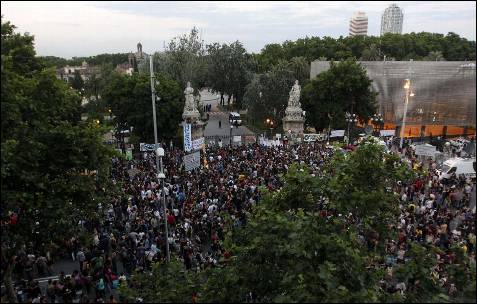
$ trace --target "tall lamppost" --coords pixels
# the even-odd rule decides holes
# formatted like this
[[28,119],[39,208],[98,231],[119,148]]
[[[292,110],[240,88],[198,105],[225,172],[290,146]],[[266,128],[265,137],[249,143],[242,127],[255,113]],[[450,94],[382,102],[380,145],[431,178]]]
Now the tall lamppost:
[[163,192],[162,198],[164,213],[165,232],[166,240],[166,244],[167,262],[170,262],[169,242],[168,237],[168,228],[166,208],[165,199],[164,182],[165,176],[163,171],[162,156],[164,156],[164,149],[158,147],[157,125],[156,118],[156,109],[155,104],[156,98],[155,83],[156,83],[154,74],[153,69],[153,65],[152,56],[150,56],[150,77],[151,93],[153,112],[153,122],[155,143],[156,157],[156,163],[157,177],[162,185],[162,194]]
[[230,130],[229,141],[229,145],[232,146],[232,132],[233,128],[232,121],[230,121]]
[[374,114],[372,118],[371,119],[373,123],[375,132],[379,132],[380,131],[382,126],[384,122],[384,120],[382,114],[378,113],[380,114]]
[[416,114],[417,114],[420,120],[420,129],[421,127],[420,134],[420,142],[422,143],[423,134],[423,130],[425,130],[425,126],[424,129],[422,124],[423,122],[423,116],[424,110],[421,108],[417,108],[416,110]]
[[270,139],[272,136],[272,132],[274,124],[273,120],[269,118],[266,119],[266,124],[267,126],[270,130]]
[[406,79],[405,82],[403,89],[404,88],[406,93],[405,98],[405,105],[403,117],[403,120],[401,128],[400,137],[401,137],[400,142],[400,149],[402,149],[403,145],[404,138],[405,132],[405,122],[407,113],[407,109],[409,101],[409,97],[413,97],[414,95],[411,88],[411,81],[410,79]]
[[351,114],[347,112],[346,112],[345,116],[345,120],[346,120],[348,124],[348,128],[347,132],[348,136],[347,140],[347,144],[349,144],[350,140],[350,125],[358,122],[358,118],[356,114]]

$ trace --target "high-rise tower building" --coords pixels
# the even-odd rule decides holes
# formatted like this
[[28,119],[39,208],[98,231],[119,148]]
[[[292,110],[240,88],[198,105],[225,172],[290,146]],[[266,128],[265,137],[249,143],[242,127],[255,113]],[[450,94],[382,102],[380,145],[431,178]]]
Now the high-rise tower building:
[[384,35],[386,33],[395,33],[400,34],[402,33],[403,17],[403,12],[395,3],[386,8],[382,16],[381,25],[381,35]]
[[364,12],[356,12],[353,16],[350,21],[349,32],[349,36],[363,35],[367,35],[368,22],[368,18]]

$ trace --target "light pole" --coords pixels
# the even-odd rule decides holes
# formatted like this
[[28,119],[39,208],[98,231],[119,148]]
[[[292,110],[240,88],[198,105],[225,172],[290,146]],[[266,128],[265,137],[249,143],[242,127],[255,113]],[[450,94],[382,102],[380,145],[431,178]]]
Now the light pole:
[[162,182],[163,201],[164,217],[165,226],[166,242],[166,246],[167,262],[170,262],[170,257],[168,237],[168,227],[166,209],[165,201],[164,180],[165,176],[163,172],[162,160],[162,156],[164,156],[164,150],[158,147],[157,125],[156,118],[156,111],[155,102],[156,98],[155,83],[155,78],[153,70],[153,66],[152,55],[150,57],[150,75],[151,93],[153,112],[154,136],[155,140],[156,156],[156,163],[157,177],[160,182]]
[[346,112],[345,117],[346,117],[345,120],[346,120],[348,124],[348,128],[347,133],[348,133],[347,144],[349,144],[350,140],[350,126],[352,123],[356,123],[358,120],[357,115],[353,113],[353,114]]
[[327,115],[329,119],[328,135],[327,138],[327,145],[331,144],[330,143],[331,129],[331,122],[332,116],[328,113]]
[[420,142],[422,143],[423,134],[423,130],[425,130],[425,126],[423,129],[423,116],[424,110],[422,108],[418,108],[417,110],[416,108],[416,112],[419,117],[420,121]]
[[403,117],[403,120],[401,128],[400,137],[401,137],[400,142],[400,149],[402,149],[403,145],[404,138],[405,132],[405,122],[407,114],[407,109],[409,101],[409,97],[413,97],[415,95],[414,94],[411,89],[411,81],[410,79],[406,79],[405,82],[403,89],[404,88],[406,92],[405,101],[405,105]]
[[232,146],[232,133],[233,127],[231,119],[230,121],[230,130],[229,141],[229,145]]
[[375,132],[379,132],[384,121],[382,114],[378,113],[380,114],[374,114],[372,118],[371,119],[373,123],[375,131]]
[[273,127],[274,123],[273,120],[269,118],[266,119],[266,124],[270,130],[270,138],[271,140]]

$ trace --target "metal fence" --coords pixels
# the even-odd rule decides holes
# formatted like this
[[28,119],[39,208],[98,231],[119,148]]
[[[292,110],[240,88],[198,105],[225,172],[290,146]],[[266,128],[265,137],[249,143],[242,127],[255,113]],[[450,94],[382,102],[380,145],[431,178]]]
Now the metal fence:
[[[212,136],[205,136],[205,141],[206,145],[210,146],[219,145],[219,141],[221,141],[223,146],[228,145],[230,144],[231,140],[230,135],[214,135]],[[232,144],[235,145],[245,145],[255,143],[257,142],[257,138],[256,135],[232,135]],[[234,141],[234,138],[237,139],[240,137],[240,141]]]

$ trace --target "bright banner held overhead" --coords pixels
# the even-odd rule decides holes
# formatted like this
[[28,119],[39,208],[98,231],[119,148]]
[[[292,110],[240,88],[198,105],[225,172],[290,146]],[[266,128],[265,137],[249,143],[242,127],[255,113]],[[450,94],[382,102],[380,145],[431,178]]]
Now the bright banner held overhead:
[[205,138],[203,137],[196,139],[192,141],[192,150],[198,150],[202,149],[205,143]]
[[380,136],[394,136],[395,134],[395,130],[380,130]]
[[192,124],[184,124],[183,130],[184,142],[184,150],[185,152],[189,152],[191,151],[193,147],[192,144],[191,125]]
[[157,147],[154,145],[156,144],[152,144],[140,143],[140,151],[142,152],[151,151],[155,151],[155,148],[158,148],[160,147],[160,145],[158,142]]
[[345,130],[332,130],[330,136],[331,137],[343,137],[345,132]]
[[435,146],[428,144],[424,144],[422,145],[416,145],[415,148],[415,154],[419,156],[429,156],[431,157],[435,155],[437,151]]

